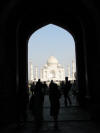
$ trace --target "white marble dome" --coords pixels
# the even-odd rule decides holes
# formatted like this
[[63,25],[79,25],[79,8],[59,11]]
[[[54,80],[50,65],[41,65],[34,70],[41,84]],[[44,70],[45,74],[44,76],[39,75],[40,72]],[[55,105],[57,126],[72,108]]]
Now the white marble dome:
[[58,61],[54,56],[50,56],[47,61],[47,65],[51,66],[52,65],[58,65]]

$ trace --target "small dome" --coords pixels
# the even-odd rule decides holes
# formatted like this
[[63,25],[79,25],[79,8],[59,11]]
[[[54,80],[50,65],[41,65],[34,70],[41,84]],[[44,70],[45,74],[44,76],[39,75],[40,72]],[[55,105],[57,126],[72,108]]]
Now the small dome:
[[48,66],[53,65],[57,65],[58,64],[58,60],[53,56],[50,56],[47,61],[47,65],[50,65]]

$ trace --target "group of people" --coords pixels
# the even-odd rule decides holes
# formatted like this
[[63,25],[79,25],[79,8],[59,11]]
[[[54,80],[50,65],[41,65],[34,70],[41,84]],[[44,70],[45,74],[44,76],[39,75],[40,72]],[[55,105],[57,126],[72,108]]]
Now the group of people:
[[36,84],[33,83],[31,86],[30,90],[31,90],[32,95],[30,99],[30,103],[29,106],[31,111],[33,115],[35,120],[36,127],[37,131],[42,125],[43,116],[43,112],[44,96],[45,96],[47,87],[49,88],[49,93],[48,92],[50,103],[50,116],[52,116],[54,120],[54,126],[56,129],[58,125],[57,122],[58,116],[60,108],[60,104],[61,92],[63,92],[64,98],[65,100],[64,101],[66,108],[68,104],[68,101],[71,106],[71,100],[69,94],[70,88],[71,90],[71,84],[69,80],[68,82],[68,77],[66,77],[65,80],[65,82],[62,82],[60,86],[60,90],[57,84],[53,82],[53,81],[52,79],[49,85],[49,87],[47,86],[45,82],[43,84],[40,80],[40,78]]
[[[35,120],[36,127],[37,131],[42,125],[43,115],[43,108],[44,100],[45,90],[47,86],[45,85],[47,84],[42,84],[40,80],[40,78],[34,87],[34,92],[32,87],[31,89],[32,91],[32,95],[30,99],[30,105],[29,103],[30,107],[29,105],[31,111],[33,115]],[[55,122],[55,126],[57,129],[57,119],[60,107],[60,103],[59,100],[61,95],[59,90],[57,84],[54,83],[53,80],[52,80],[49,86],[49,92],[50,106],[51,104],[50,109],[50,115],[54,118]]]

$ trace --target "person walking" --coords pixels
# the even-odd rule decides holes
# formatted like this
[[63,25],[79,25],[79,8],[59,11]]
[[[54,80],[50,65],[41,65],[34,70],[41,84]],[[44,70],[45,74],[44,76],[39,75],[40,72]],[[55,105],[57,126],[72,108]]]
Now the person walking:
[[71,89],[71,84],[69,80],[68,82],[68,77],[66,77],[65,80],[64,95],[64,99],[65,107],[69,106],[68,105],[68,101],[70,105],[72,104],[69,94],[69,93]]
[[42,127],[43,113],[43,104],[44,96],[42,90],[42,84],[40,80],[40,78],[36,84],[34,91],[34,93],[31,98],[30,101],[30,108],[34,117],[35,121],[35,127],[36,131],[40,131],[38,130]]
[[55,123],[54,127],[57,129],[58,128],[57,119],[58,121],[58,116],[60,108],[60,101],[59,100],[61,96],[60,91],[59,92],[57,84],[52,81],[54,80],[52,80],[49,86],[49,92],[50,106],[50,114],[53,118]]

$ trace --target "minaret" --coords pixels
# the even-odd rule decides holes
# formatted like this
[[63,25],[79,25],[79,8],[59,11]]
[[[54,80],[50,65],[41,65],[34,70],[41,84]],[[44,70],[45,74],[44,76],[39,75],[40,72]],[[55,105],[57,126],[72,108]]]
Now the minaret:
[[67,68],[68,78],[70,81],[71,76],[70,69],[70,65],[67,66]]
[[75,63],[72,59],[72,80],[75,80]]
[[65,80],[65,71],[63,67],[62,72],[62,80]]
[[42,82],[43,76],[43,69],[41,67],[40,72],[40,78]]
[[29,80],[32,81],[33,81],[33,66],[31,60],[29,63]]
[[35,70],[35,80],[38,81],[38,67],[36,65]]

